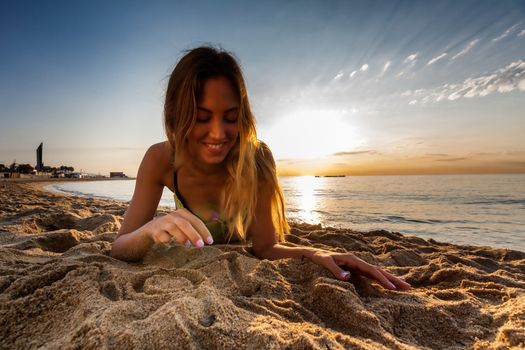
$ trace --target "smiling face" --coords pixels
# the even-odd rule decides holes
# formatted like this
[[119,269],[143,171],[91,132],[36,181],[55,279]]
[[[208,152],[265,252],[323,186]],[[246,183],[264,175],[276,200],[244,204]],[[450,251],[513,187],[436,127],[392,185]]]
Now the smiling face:
[[239,101],[236,93],[228,79],[224,77],[217,77],[206,80],[203,87],[202,96],[198,102],[197,119],[187,138],[189,152],[193,160],[198,162],[205,166],[221,164],[226,157],[228,153],[234,146],[239,134],[238,118],[239,112]]

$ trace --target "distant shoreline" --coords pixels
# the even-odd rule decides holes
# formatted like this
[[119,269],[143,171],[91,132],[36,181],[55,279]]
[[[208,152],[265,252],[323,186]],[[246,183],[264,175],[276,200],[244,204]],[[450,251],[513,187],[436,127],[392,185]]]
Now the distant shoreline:
[[34,189],[47,192],[52,192],[53,194],[68,197],[75,196],[66,192],[53,190],[44,188],[45,186],[56,183],[69,182],[80,182],[103,181],[133,180],[137,179],[133,177],[133,178],[80,178],[0,178],[0,186],[6,186],[1,183],[15,183],[20,184],[22,183],[27,184]]

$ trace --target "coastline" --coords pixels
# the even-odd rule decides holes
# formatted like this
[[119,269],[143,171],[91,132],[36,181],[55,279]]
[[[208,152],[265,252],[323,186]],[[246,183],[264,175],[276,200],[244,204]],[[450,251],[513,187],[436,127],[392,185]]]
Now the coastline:
[[[43,187],[60,179],[30,180],[0,182],[0,240],[0,312],[3,325],[0,329],[0,348],[21,347],[113,347],[242,348],[384,348],[411,349],[424,347],[453,349],[472,348],[525,347],[525,253],[500,248],[454,245],[386,231],[361,232],[295,223],[285,245],[316,247],[340,252],[351,251],[364,260],[381,266],[387,271],[405,278],[415,288],[410,292],[387,291],[368,279],[354,275],[349,283],[336,280],[328,271],[307,260],[285,259],[272,261],[258,259],[252,255],[249,245],[216,245],[190,249],[174,244],[155,247],[141,263],[127,263],[111,258],[109,252],[128,204],[108,199],[84,198],[49,191]],[[160,207],[155,215],[167,214],[166,209]]]
[[80,182],[103,181],[112,181],[131,180],[135,180],[135,177],[129,177],[127,178],[85,178],[81,179],[75,178],[12,178],[0,179],[0,187],[4,184],[14,183],[25,184],[29,187],[35,190],[40,191],[52,192],[53,194],[69,197],[76,197],[72,194],[67,192],[44,188],[47,186],[57,183],[66,182]]

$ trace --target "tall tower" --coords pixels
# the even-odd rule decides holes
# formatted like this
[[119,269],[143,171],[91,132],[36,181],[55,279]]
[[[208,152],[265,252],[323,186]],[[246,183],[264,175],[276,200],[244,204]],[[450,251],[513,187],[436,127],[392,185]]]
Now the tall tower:
[[42,160],[43,143],[41,142],[37,149],[36,148],[37,161],[36,170],[38,171],[42,171],[44,166]]

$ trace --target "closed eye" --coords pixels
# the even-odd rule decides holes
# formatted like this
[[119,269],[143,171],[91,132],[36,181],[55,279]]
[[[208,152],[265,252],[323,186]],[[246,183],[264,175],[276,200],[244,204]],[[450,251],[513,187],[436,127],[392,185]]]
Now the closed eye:
[[209,121],[210,119],[211,118],[201,117],[197,117],[196,122],[199,123],[205,123]]

